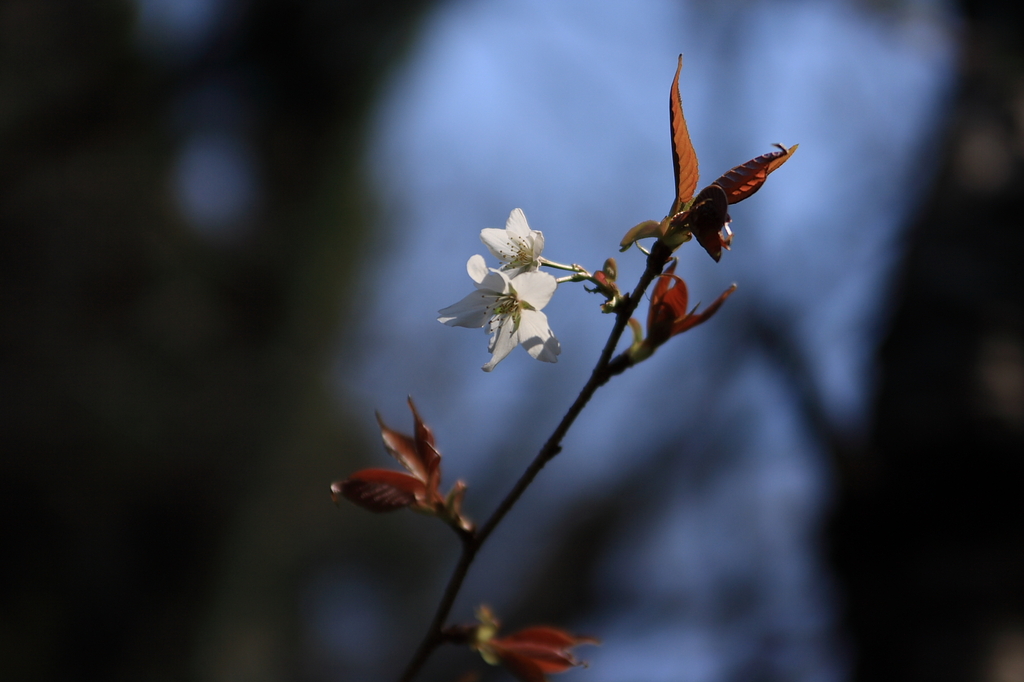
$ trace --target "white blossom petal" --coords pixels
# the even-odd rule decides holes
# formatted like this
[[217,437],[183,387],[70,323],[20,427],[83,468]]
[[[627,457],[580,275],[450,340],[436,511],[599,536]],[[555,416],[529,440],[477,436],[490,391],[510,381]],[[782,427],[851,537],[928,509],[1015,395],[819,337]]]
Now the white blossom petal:
[[509,277],[505,273],[495,270],[491,270],[482,281],[476,284],[478,290],[492,293],[499,296],[509,294],[512,290]]
[[518,336],[513,319],[506,315],[492,319],[492,328],[493,332],[488,349],[492,354],[491,360],[482,366],[483,370],[489,372],[518,345]]
[[533,251],[532,256],[534,261],[539,261],[541,254],[543,251],[545,242],[543,233],[540,231],[534,231],[533,244]]
[[467,271],[472,280],[478,284],[482,282],[487,275],[489,271],[483,256],[476,254],[469,259],[467,263]]
[[550,328],[545,314],[538,311],[524,310],[521,315],[518,333],[519,341],[531,356],[539,360],[552,363],[557,362],[557,357],[560,353],[560,344]]
[[525,216],[521,209],[517,208],[510,213],[505,229],[487,228],[481,230],[480,239],[493,255],[504,263],[500,269],[509,272],[513,276],[521,272],[536,270],[540,266],[539,259],[543,250],[544,242],[542,233],[530,229]]
[[542,310],[551,299],[557,287],[557,280],[551,275],[545,272],[537,271],[519,273],[512,281],[511,285],[520,300],[528,303],[536,310]]
[[491,310],[497,301],[497,297],[478,290],[469,294],[458,302],[439,311],[438,320],[448,326],[455,326],[473,328],[483,327],[491,316]]
[[524,238],[529,237],[532,231],[529,226],[524,213],[520,208],[516,208],[511,211],[506,223],[505,230],[510,234],[517,237]]
[[495,228],[485,228],[481,230],[480,237],[481,241],[494,256],[503,262],[507,262],[511,260],[512,256],[515,252],[515,247],[506,230]]

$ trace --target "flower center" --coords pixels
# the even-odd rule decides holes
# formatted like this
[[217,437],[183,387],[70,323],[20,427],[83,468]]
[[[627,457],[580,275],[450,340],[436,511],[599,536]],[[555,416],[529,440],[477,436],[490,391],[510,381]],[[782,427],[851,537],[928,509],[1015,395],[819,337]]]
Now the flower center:
[[500,327],[500,322],[502,318],[511,318],[514,323],[514,329],[518,328],[522,311],[524,304],[520,301],[515,293],[511,293],[506,295],[499,297],[496,304],[493,309],[493,316],[490,322],[490,332],[496,324]]
[[521,238],[514,238],[513,243],[514,257],[509,260],[510,264],[518,267],[530,263],[532,259],[532,250],[527,243],[525,239]]

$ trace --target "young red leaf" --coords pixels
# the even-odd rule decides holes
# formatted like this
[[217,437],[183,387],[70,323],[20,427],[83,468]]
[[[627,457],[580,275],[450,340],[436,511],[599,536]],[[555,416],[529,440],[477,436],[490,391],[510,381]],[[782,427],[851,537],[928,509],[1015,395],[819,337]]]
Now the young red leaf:
[[631,228],[620,242],[620,249],[624,251],[637,240],[655,237],[672,251],[694,236],[716,262],[720,259],[722,250],[730,248],[731,236],[727,207],[755,193],[765,181],[768,175],[785,163],[799,146],[795,145],[787,149],[778,144],[779,151],[765,154],[731,170],[693,197],[699,177],[697,157],[692,145],[683,111],[679,87],[682,59],[680,54],[677,67],[670,89],[670,128],[676,195],[669,214],[661,221],[647,220]]
[[396,431],[385,425],[378,412],[377,418],[385,448],[407,469],[409,473],[379,469],[368,469],[357,472],[345,480],[331,484],[331,495],[336,504],[341,497],[374,512],[386,512],[405,507],[425,514],[439,517],[463,535],[473,532],[474,524],[461,514],[461,503],[466,491],[466,484],[458,480],[446,497],[439,490],[441,475],[441,456],[435,446],[434,435],[419,414],[411,398],[407,401],[414,416],[414,436],[409,436]]
[[532,626],[502,638],[504,643],[517,642],[527,644],[531,644],[542,647],[563,649],[581,643],[597,643],[593,638],[575,636],[563,630],[549,626]]
[[693,196],[699,178],[697,157],[691,142],[683,112],[679,88],[679,78],[683,61],[682,55],[679,54],[677,70],[670,89],[670,120],[672,153],[676,187],[676,197],[669,215],[677,214]]
[[675,268],[678,261],[674,258],[669,267],[658,279],[652,292],[648,312],[647,325],[648,343],[654,347],[661,345],[672,336],[672,330],[676,320],[682,318],[687,314],[688,294],[685,282],[680,278],[674,275]]
[[587,637],[576,637],[562,630],[545,626],[528,628],[506,637],[493,639],[489,642],[491,649],[505,667],[523,682],[544,682],[546,673],[559,673],[582,664],[569,652],[572,647],[582,644],[597,644],[598,640]]
[[677,262],[674,258],[666,271],[659,277],[652,290],[647,322],[647,338],[641,338],[639,334],[635,334],[636,340],[627,352],[632,358],[634,363],[642,361],[652,355],[655,350],[669,339],[698,325],[710,318],[736,289],[735,284],[720,295],[706,310],[697,313],[698,305],[688,311],[688,292],[685,282],[674,274]]
[[427,480],[438,475],[441,457],[435,446],[435,441],[432,431],[425,423],[419,414],[410,396],[407,402],[414,416],[414,436],[417,456],[427,474]]
[[704,322],[714,315],[725,301],[737,288],[736,284],[732,284],[729,288],[722,293],[716,300],[703,311],[699,313],[696,312],[699,304],[681,319],[677,319],[672,329],[673,336],[684,332]]
[[558,673],[583,664],[573,656],[570,649],[581,644],[599,644],[598,640],[588,637],[579,637],[557,628],[546,626],[530,627],[505,637],[495,637],[500,624],[486,606],[481,606],[477,613],[480,624],[475,630],[475,640],[470,645],[479,651],[485,660],[493,665],[501,664],[522,682],[546,682],[545,673]]
[[545,675],[545,671],[534,661],[529,658],[509,652],[499,655],[500,664],[507,669],[514,677],[522,682],[547,682]]
[[728,249],[732,236],[722,234],[730,220],[727,197],[723,188],[716,184],[711,184],[698,194],[689,210],[671,217],[669,232],[673,233],[684,232],[692,233],[700,244],[716,262],[720,260],[723,247]]
[[331,484],[332,498],[337,504],[339,496],[372,512],[383,513],[414,505],[425,496],[426,489],[424,483],[414,476],[401,472],[379,469],[366,469],[352,474],[348,479]]
[[775,145],[780,150],[761,155],[739,166],[735,167],[713,182],[725,191],[729,204],[734,204],[752,195],[762,186],[768,175],[786,162],[800,145],[795,145],[787,149],[780,145]]
[[426,483],[429,476],[429,472],[418,451],[417,442],[414,438],[393,430],[384,423],[379,413],[375,413],[379,425],[384,446],[389,453],[413,475]]

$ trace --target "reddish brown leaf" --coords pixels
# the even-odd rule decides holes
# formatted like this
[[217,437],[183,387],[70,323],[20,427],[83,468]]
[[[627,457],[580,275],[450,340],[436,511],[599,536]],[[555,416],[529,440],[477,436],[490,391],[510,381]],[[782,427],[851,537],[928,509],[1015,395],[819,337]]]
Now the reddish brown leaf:
[[569,649],[580,644],[598,644],[597,640],[589,637],[577,637],[563,630],[546,626],[538,626],[525,629],[511,635],[490,641],[492,648],[507,666],[507,658],[514,657],[530,661],[544,673],[560,673],[581,663],[570,653]]
[[662,299],[662,304],[669,309],[676,319],[677,319],[690,313],[687,309],[688,301],[688,291],[684,280],[678,277],[673,276],[669,278],[675,283],[664,295]]
[[502,666],[506,668],[512,675],[522,682],[547,682],[544,671],[537,663],[530,659],[508,652],[499,655]]
[[588,637],[577,637],[563,630],[548,626],[534,626],[501,638],[494,637],[500,624],[488,607],[482,605],[476,613],[481,625],[475,629],[476,641],[470,645],[479,651],[487,662],[493,665],[499,663],[505,667],[516,677],[524,682],[546,682],[545,673],[557,673],[582,664],[572,654],[570,648],[582,644],[599,644],[596,639]]
[[414,434],[417,456],[429,478],[436,473],[440,464],[441,457],[436,448],[432,431],[421,418],[410,396],[408,403],[413,414],[415,427]]
[[649,341],[655,348],[671,338],[674,322],[687,313],[688,295],[685,282],[674,274],[678,260],[673,259],[668,268],[658,279],[652,292],[648,310],[647,327]]
[[778,168],[790,158],[799,145],[795,145],[788,149],[776,144],[780,151],[771,152],[757,157],[740,166],[735,167],[719,178],[713,183],[721,187],[725,192],[729,204],[734,204],[752,195],[761,187],[769,174]]
[[685,282],[679,277],[674,275],[675,269],[678,263],[678,259],[673,258],[668,267],[659,278],[651,297],[652,302],[666,305],[679,315],[687,313],[688,294]]
[[677,68],[670,90],[670,118],[672,153],[676,187],[676,197],[669,215],[677,214],[693,196],[699,177],[697,156],[691,142],[683,112],[679,88],[679,78],[683,61],[680,53]]
[[737,289],[736,284],[733,284],[724,292],[706,309],[699,313],[696,312],[698,305],[681,319],[677,319],[676,323],[673,326],[671,334],[674,335],[682,333],[704,322],[717,312],[726,299]]
[[548,626],[533,626],[504,637],[501,641],[505,643],[514,642],[527,642],[541,646],[563,649],[581,643],[595,643],[591,638],[574,636],[563,630]]
[[705,310],[697,314],[698,305],[688,311],[688,294],[685,282],[674,273],[677,262],[674,258],[669,267],[659,278],[652,291],[647,323],[647,339],[643,342],[651,349],[657,348],[669,339],[698,325],[710,318],[736,289],[735,283]]
[[728,212],[728,202],[724,189],[715,183],[705,188],[698,194],[689,210],[673,217],[670,222],[670,230],[689,230],[716,262],[720,260],[722,248],[728,248],[729,240],[722,237],[721,233],[730,220]]
[[422,481],[413,476],[401,472],[379,469],[367,469],[354,473],[347,480],[332,484],[332,495],[336,502],[338,495],[370,511],[380,513],[392,511],[412,505],[425,495],[425,487]]
[[416,441],[411,437],[396,431],[385,425],[379,413],[376,414],[381,433],[382,439],[385,447],[390,454],[412,474],[424,482],[428,481],[429,473],[426,466],[417,450]]

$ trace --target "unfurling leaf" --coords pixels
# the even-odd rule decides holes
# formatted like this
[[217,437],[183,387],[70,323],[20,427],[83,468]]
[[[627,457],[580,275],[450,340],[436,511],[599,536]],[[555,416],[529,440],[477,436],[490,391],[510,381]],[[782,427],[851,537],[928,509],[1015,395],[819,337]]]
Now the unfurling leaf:
[[617,277],[617,264],[615,258],[608,258],[603,265],[601,272],[602,272],[606,281],[609,282],[614,283]]
[[546,682],[546,674],[563,672],[575,666],[585,665],[573,656],[571,648],[584,644],[599,644],[598,640],[591,637],[579,637],[560,629],[547,626],[534,626],[504,637],[496,637],[499,624],[487,607],[483,606],[477,611],[481,624],[476,629],[476,635],[470,646],[480,652],[485,661],[493,665],[501,665],[522,682]]
[[800,145],[794,145],[788,149],[777,144],[779,151],[764,154],[730,170],[719,178],[713,183],[721,187],[725,192],[729,204],[734,204],[748,197],[757,191],[765,181],[768,175],[786,162]]
[[677,263],[677,259],[672,259],[671,265],[657,279],[651,295],[647,321],[647,337],[643,338],[636,320],[631,319],[630,324],[634,330],[634,342],[626,352],[633,364],[639,363],[651,356],[657,348],[674,336],[687,331],[709,319],[736,289],[735,284],[725,291],[704,311],[698,312],[699,304],[690,309],[688,291],[685,281],[674,274]]
[[446,497],[439,492],[441,476],[441,456],[436,447],[433,432],[424,422],[410,397],[408,403],[414,418],[414,434],[410,436],[391,429],[383,421],[378,412],[377,417],[383,443],[387,451],[404,466],[408,473],[381,469],[365,469],[331,485],[331,495],[336,505],[342,497],[372,512],[387,512],[406,507],[414,511],[441,518],[461,534],[473,533],[473,523],[461,515],[461,502],[466,490],[465,483],[458,481]]
[[677,214],[693,196],[699,177],[697,156],[691,142],[683,112],[679,88],[679,78],[684,58],[679,54],[677,70],[670,89],[670,117],[672,153],[676,187],[676,197],[669,215]]
[[626,251],[634,242],[644,238],[653,237],[661,237],[663,233],[662,230],[662,224],[654,220],[647,220],[638,224],[629,230],[620,242],[620,251]]
[[694,197],[699,177],[698,160],[690,138],[683,111],[679,87],[682,59],[681,54],[670,90],[670,117],[671,143],[676,190],[676,194],[669,214],[661,221],[647,220],[631,228],[620,242],[620,250],[624,251],[636,241],[650,237],[656,237],[662,245],[674,250],[695,236],[712,258],[718,262],[723,249],[728,249],[731,242],[727,206],[739,202],[756,192],[765,181],[768,175],[785,163],[796,150],[798,145],[787,148],[775,144],[779,150],[755,158],[730,170]]
[[419,414],[411,397],[407,399],[410,408],[414,416],[414,434],[420,457],[429,473],[438,467],[440,460],[440,455],[436,449],[434,436],[432,431],[425,423]]
[[419,451],[417,440],[409,436],[396,431],[385,425],[379,413],[376,416],[380,429],[383,443],[387,451],[408,471],[421,480],[426,481],[428,474],[428,469],[426,464],[423,460]]
[[731,241],[731,235],[727,233],[723,236],[723,232],[728,230],[727,226],[730,220],[726,193],[718,184],[712,184],[702,190],[695,199],[689,210],[675,216],[670,221],[669,235],[692,233],[700,244],[716,262],[720,260],[723,247],[728,249]]
[[426,489],[422,481],[406,473],[380,469],[367,469],[355,473],[345,480],[331,485],[332,497],[336,503],[342,497],[372,512],[381,513],[392,511],[413,505],[417,502],[418,498],[425,495]]

